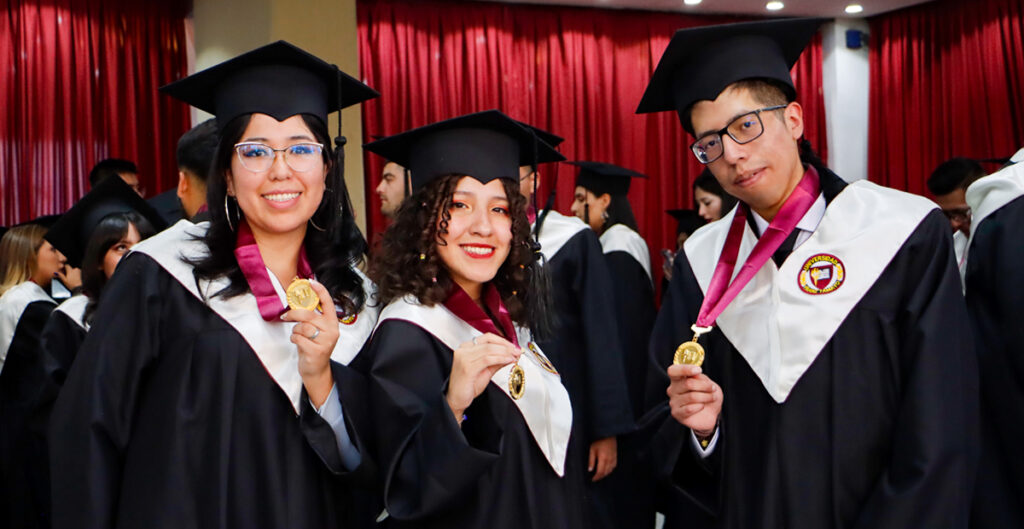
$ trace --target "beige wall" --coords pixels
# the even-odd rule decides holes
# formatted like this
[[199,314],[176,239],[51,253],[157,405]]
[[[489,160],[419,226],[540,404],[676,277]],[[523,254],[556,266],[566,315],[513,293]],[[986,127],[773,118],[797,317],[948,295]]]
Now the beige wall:
[[[203,69],[251,49],[279,40],[286,40],[339,67],[354,78],[359,78],[356,0],[195,0],[193,14],[195,55],[196,69]],[[347,138],[345,170],[346,180],[360,228],[365,231],[365,197],[363,171],[361,112],[359,105],[343,110],[343,133]],[[336,116],[332,113],[328,129],[333,136],[337,128]]]

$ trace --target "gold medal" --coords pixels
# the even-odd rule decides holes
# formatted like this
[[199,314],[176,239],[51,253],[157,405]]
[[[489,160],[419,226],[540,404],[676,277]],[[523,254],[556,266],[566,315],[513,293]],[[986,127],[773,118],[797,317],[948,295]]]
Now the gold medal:
[[525,372],[517,363],[512,368],[509,375],[509,382],[508,387],[510,395],[514,400],[518,400],[523,396],[525,389]]
[[701,366],[705,356],[705,352],[702,346],[695,341],[688,341],[679,345],[674,355],[673,363],[677,365],[681,364]]
[[702,365],[705,357],[705,350],[698,342],[700,335],[710,331],[712,327],[701,327],[695,324],[691,328],[694,333],[693,339],[679,345],[676,350],[673,359],[673,364],[678,365],[682,364],[700,366]]
[[309,280],[296,278],[287,288],[286,293],[288,304],[291,309],[316,310],[320,310],[320,306],[319,297],[313,289]]

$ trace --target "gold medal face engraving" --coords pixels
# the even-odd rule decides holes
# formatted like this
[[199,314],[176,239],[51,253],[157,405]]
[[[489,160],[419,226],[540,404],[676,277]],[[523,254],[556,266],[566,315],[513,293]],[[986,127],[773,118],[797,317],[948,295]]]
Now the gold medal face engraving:
[[287,287],[286,294],[288,304],[291,309],[316,310],[320,309],[319,297],[313,289],[309,280],[305,279],[296,279]]
[[523,396],[525,389],[525,371],[517,364],[512,367],[509,376],[509,382],[508,387],[510,395],[513,399],[518,400]]
[[694,341],[688,341],[679,345],[674,355],[673,363],[677,365],[681,364],[701,366],[704,360],[705,354],[704,348]]

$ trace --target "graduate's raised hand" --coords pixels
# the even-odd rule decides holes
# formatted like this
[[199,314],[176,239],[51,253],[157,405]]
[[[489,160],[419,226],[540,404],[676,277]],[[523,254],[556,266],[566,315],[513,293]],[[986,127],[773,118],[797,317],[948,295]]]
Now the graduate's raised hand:
[[452,366],[446,399],[460,425],[463,414],[475,398],[484,391],[496,371],[507,365],[517,361],[523,351],[505,339],[492,333],[487,333],[475,338],[474,341],[461,344],[454,352]]
[[282,320],[299,322],[292,328],[291,342],[298,346],[298,369],[307,393],[315,406],[320,407],[327,398],[333,385],[333,378],[330,367],[330,358],[340,335],[334,303],[325,287],[315,280],[310,280],[311,286],[319,297],[322,312],[294,308],[282,315]]
[[671,381],[667,391],[672,416],[681,424],[690,428],[699,436],[713,434],[718,422],[724,396],[720,386],[704,374],[699,366],[679,364],[670,366],[667,371]]

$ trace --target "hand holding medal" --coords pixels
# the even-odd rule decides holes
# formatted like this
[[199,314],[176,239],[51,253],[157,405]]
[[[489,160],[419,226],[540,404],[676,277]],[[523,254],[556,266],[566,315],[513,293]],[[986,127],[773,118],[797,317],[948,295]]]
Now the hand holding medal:
[[746,223],[746,208],[741,205],[736,210],[717,264],[708,285],[695,323],[690,327],[694,334],[693,339],[678,345],[673,357],[673,365],[668,368],[670,383],[667,393],[669,397],[671,414],[680,423],[701,434],[701,445],[706,447],[717,426],[724,396],[720,387],[701,371],[706,352],[699,342],[700,336],[711,331],[716,320],[778,249],[814,203],[820,192],[820,185],[816,172],[807,171],[753,248],[737,275],[733,276]]
[[[330,359],[340,335],[334,304],[326,288],[318,282],[303,279],[294,281],[289,287],[287,294],[290,310],[280,317],[285,321],[299,322],[292,328],[290,341],[298,346],[298,369],[310,398],[316,406],[321,405],[329,393],[333,383],[330,367]],[[301,283],[300,287],[309,292],[299,292],[293,305],[293,288],[297,283]]]
[[[463,343],[454,351],[446,398],[457,420],[461,420],[462,415],[476,397],[484,391],[496,372],[507,365],[515,363],[510,374],[510,394],[515,398],[514,392],[516,387],[513,383],[518,383],[519,396],[525,388],[525,379],[517,363],[523,351],[504,338],[492,333],[486,333],[476,337],[472,342]],[[515,380],[517,368],[520,372],[518,382]]]

